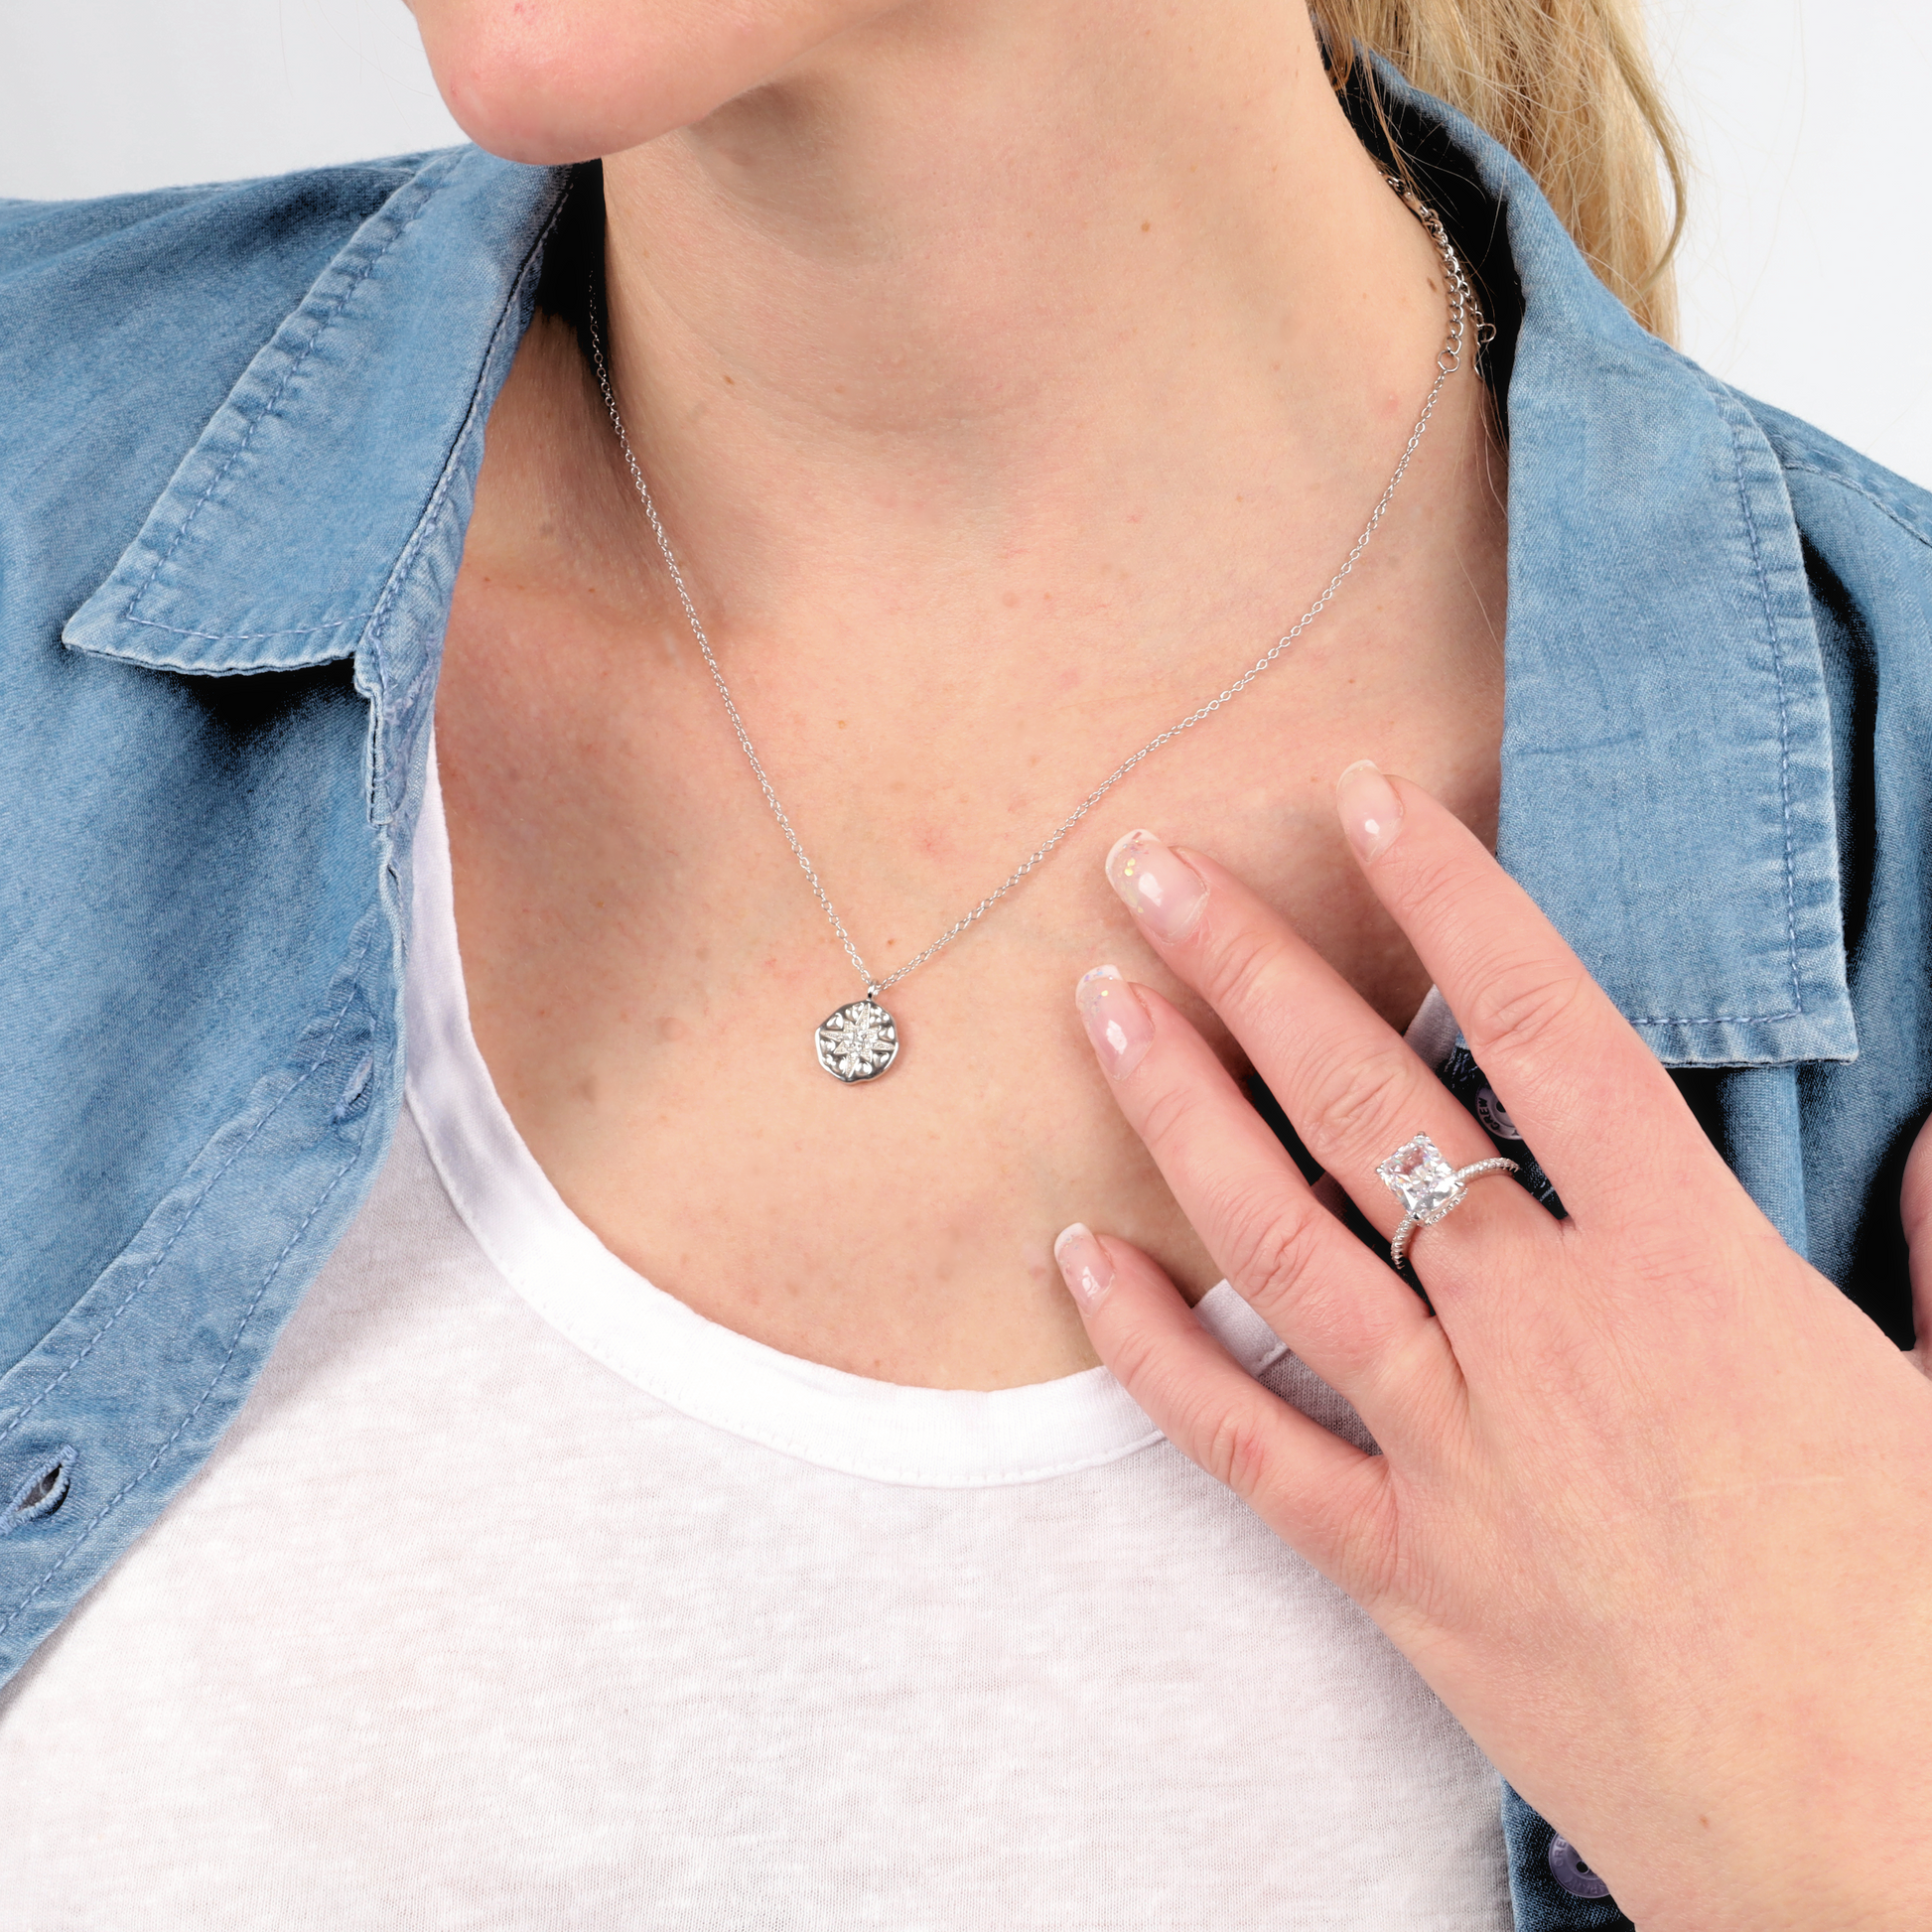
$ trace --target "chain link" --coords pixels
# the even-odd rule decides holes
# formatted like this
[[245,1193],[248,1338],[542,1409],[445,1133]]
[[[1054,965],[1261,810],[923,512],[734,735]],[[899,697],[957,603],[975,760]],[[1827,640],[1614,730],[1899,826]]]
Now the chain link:
[[890,989],[964,933],[1043,862],[1108,792],[1148,758],[1230,703],[1286,653],[1332,601],[1371,542],[1422,442],[1445,384],[1460,367],[1472,316],[1480,343],[1494,334],[1482,320],[1467,274],[1440,216],[1396,176],[1384,178],[1428,231],[1442,256],[1448,288],[1449,333],[1435,364],[1437,373],[1393,474],[1341,565],[1303,616],[1244,673],[1188,715],[1145,743],[1094,787],[1005,879],[926,947],[881,980],[873,977],[808,857],[759,759],[719,666],[621,419],[607,366],[594,284],[590,297],[589,332],[596,376],[628,471],[696,641],[750,766],[771,812],[818,902],[872,999]]

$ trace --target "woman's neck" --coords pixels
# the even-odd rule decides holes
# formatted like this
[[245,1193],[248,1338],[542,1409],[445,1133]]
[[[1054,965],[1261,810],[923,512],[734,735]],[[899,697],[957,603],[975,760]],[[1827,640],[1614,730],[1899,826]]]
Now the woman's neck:
[[[1316,570],[1381,481],[1431,374],[1445,315],[1440,265],[1424,232],[1384,185],[1338,107],[1306,19],[1271,0],[1235,0],[1202,13],[1142,0],[930,0],[845,30],[697,123],[605,162],[615,376],[635,443],[713,613],[758,628],[805,596],[837,595],[857,616],[890,585],[914,585],[959,621],[1042,598],[1089,599],[1162,557],[1187,554],[1190,530],[1251,526],[1290,577]],[[635,504],[607,488],[600,508],[635,544]]]

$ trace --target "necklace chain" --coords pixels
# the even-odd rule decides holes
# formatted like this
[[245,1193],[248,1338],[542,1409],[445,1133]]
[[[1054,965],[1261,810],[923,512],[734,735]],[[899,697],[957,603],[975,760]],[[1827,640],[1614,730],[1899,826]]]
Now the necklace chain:
[[722,700],[742,750],[774,819],[871,1000],[890,989],[960,936],[1037,868],[1106,795],[1146,759],[1231,702],[1287,652],[1336,596],[1374,536],[1424,437],[1445,384],[1460,368],[1469,324],[1473,316],[1479,342],[1488,338],[1467,274],[1439,214],[1394,175],[1384,178],[1428,230],[1442,258],[1446,275],[1449,325],[1433,382],[1392,476],[1342,563],[1303,616],[1239,677],[1186,716],[1146,742],[1098,783],[995,889],[953,922],[937,939],[883,978],[873,977],[803,847],[762,764],[720,668],[623,424],[607,366],[594,287],[589,305],[590,343],[598,382],[631,479],[706,666]]

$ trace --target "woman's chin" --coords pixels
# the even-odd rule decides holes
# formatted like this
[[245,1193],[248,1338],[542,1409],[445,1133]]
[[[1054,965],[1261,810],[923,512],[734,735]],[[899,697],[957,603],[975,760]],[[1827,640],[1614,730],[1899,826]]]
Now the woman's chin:
[[463,131],[484,150],[517,162],[548,164],[576,162],[633,147],[700,116],[716,102],[691,101],[689,85],[665,84],[672,64],[648,51],[607,47],[599,54],[583,46],[578,35],[550,37],[502,9],[465,7],[452,25],[423,20],[425,46],[444,101]]
[[411,0],[427,55],[446,106],[467,135],[484,150],[518,162],[557,165],[624,151],[702,119],[845,28],[888,10],[892,0],[767,0],[751,10],[611,0]]
[[598,112],[594,104],[572,96],[530,98],[527,92],[507,95],[458,75],[438,76],[445,102],[462,131],[483,150],[513,162],[552,166],[588,160],[633,147],[679,123],[654,124],[653,117]]

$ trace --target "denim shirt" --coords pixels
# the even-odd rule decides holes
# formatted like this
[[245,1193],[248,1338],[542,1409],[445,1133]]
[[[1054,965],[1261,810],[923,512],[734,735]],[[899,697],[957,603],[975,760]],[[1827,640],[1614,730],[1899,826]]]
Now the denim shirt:
[[[402,1089],[402,980],[412,846],[443,634],[492,402],[521,337],[571,177],[460,150],[272,179],[63,205],[0,204],[0,1678],[16,1669],[196,1471],[244,1399],[291,1311],[355,1212],[387,1151]],[[1499,852],[1676,1077],[1725,1156],[1777,1228],[1902,1344],[1912,1337],[1897,1194],[1904,1154],[1932,1099],[1925,830],[1932,777],[1932,498],[1796,421],[1739,395],[1640,329],[1597,281],[1525,172],[1497,143],[1381,69],[1398,137],[1462,241],[1504,331],[1493,373],[1509,438],[1509,593]],[[1549,1827],[1505,1786],[1501,1798],[1520,1932],[1627,1924],[1612,1902],[1559,1884]]]

